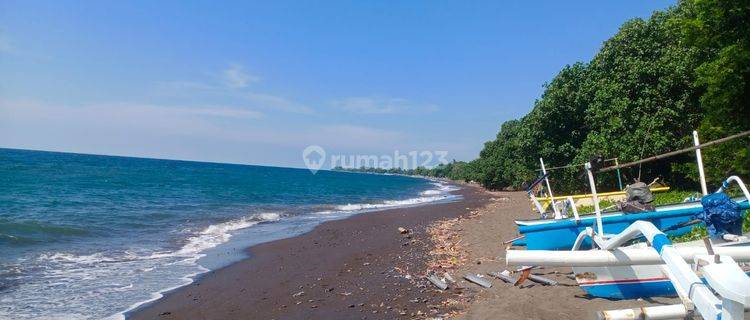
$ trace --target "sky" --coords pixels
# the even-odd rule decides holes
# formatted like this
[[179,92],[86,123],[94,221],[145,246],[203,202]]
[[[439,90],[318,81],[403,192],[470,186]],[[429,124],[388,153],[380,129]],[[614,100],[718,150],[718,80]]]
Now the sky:
[[242,1],[0,1],[0,147],[293,167],[303,167],[302,151],[309,145],[318,145],[330,155],[384,155],[444,151],[447,159],[471,160],[477,157],[485,142],[494,138],[502,122],[524,116],[543,92],[543,88],[565,65],[590,60],[605,40],[615,34],[622,22],[669,7],[674,1]]

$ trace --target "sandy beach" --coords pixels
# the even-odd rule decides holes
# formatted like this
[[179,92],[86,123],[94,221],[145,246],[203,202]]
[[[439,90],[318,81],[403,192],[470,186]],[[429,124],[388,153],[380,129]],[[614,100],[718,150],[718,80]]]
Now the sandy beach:
[[75,319],[141,320],[242,319],[604,319],[657,318],[750,319],[750,171],[750,0],[570,1],[480,1],[160,1],[0,1],[0,320]]
[[[513,219],[534,217],[525,195],[519,192],[490,192],[475,186],[463,186],[459,193],[465,198],[457,202],[396,209],[362,214],[342,220],[327,222],[301,236],[266,243],[249,248],[250,258],[202,276],[192,284],[169,293],[163,298],[128,315],[129,319],[381,319],[408,318],[505,319],[593,319],[596,311],[675,302],[675,299],[662,298],[646,301],[616,301],[587,297],[569,277],[572,273],[569,268],[539,269],[533,272],[558,281],[559,285],[550,287],[528,282],[518,288],[493,279],[493,288],[485,289],[461,279],[464,274],[506,270],[503,241],[516,236]],[[439,291],[423,278],[429,270],[450,273],[456,281],[445,291]],[[410,230],[405,235],[398,231],[398,227]]]
[[[248,249],[250,258],[204,275],[192,284],[168,293],[161,299],[128,315],[130,319],[390,319],[401,317],[438,317],[453,311],[457,306],[443,303],[450,297],[459,294],[435,291],[423,277],[426,270],[428,252],[434,248],[425,229],[435,221],[463,216],[488,204],[490,195],[474,187],[456,191],[463,196],[463,201],[397,209],[361,214],[345,219],[323,223],[310,232],[300,236],[257,245]],[[400,234],[398,227],[409,229],[409,234]]]
[[[520,287],[514,287],[499,280],[493,280],[493,288],[479,290],[479,286],[459,280],[458,286],[469,287],[475,293],[470,302],[464,304],[455,319],[594,319],[597,311],[615,309],[635,308],[647,305],[672,304],[680,301],[676,298],[656,298],[647,300],[610,300],[590,297],[577,287],[575,280],[571,279],[572,272],[571,268],[536,268],[533,273],[558,281],[558,286],[545,286],[529,281],[524,282]],[[504,260],[505,250],[502,242],[514,238],[517,234],[513,220],[536,217],[536,213],[532,213],[528,199],[524,192],[488,192],[490,200],[486,206],[467,219],[461,219],[449,229],[461,240],[460,250],[466,254],[466,263],[459,267],[456,273],[462,275],[470,273],[481,274],[508,269]]]

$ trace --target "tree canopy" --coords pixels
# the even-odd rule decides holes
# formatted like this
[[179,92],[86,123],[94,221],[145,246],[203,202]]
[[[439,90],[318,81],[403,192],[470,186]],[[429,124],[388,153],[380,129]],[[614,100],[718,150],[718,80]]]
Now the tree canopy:
[[[545,87],[545,91],[529,113],[521,119],[504,122],[495,140],[487,142],[478,159],[473,161],[476,180],[491,188],[518,188],[538,177],[539,157],[544,158],[547,166],[561,166],[583,163],[596,154],[626,162],[688,146],[692,143],[691,130],[698,129],[704,141],[750,129],[750,4],[746,1],[687,0],[663,11],[657,11],[648,19],[633,19],[623,24],[616,35],[605,41],[596,56],[589,62],[578,62],[563,68]],[[750,151],[747,139],[704,150],[705,163],[710,182],[717,183],[729,173],[747,174],[750,167]],[[644,165],[639,171],[642,180],[660,177],[678,185],[688,185],[698,180],[693,156],[686,155],[664,161]],[[582,175],[582,165],[553,173],[551,177],[558,189],[577,191],[586,187]],[[615,185],[616,176],[612,174],[598,177],[601,183]],[[623,171],[627,180],[631,181],[639,176],[638,168]]]
[[[583,163],[596,154],[626,162],[686,147],[692,145],[692,131],[698,129],[703,142],[719,138],[750,129],[750,2],[746,0],[684,0],[669,9],[655,12],[647,19],[636,18],[624,23],[616,34],[605,42],[591,61],[573,63],[565,67],[549,82],[545,84],[542,96],[534,102],[532,110],[520,119],[503,122],[494,140],[486,142],[478,158],[468,163],[456,162],[431,169],[418,168],[411,173],[475,181],[491,189],[519,188],[539,177],[539,158],[543,158],[548,167],[581,164],[553,172],[550,177],[557,190],[570,192],[584,190],[587,185],[583,176]],[[658,177],[678,187],[696,190],[698,176],[694,155],[686,155],[623,170],[623,180],[630,182],[637,178],[647,182]],[[729,174],[750,174],[750,144],[747,137],[703,150],[708,183],[716,185]],[[613,173],[597,175],[598,183],[612,187],[616,186],[617,176]]]

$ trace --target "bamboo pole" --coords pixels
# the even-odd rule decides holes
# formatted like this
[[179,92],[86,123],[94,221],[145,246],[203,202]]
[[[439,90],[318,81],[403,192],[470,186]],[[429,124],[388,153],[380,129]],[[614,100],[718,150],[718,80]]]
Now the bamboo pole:
[[590,161],[585,166],[590,186],[596,218],[597,233],[600,237],[604,235],[600,208],[599,203],[599,199],[596,191],[595,180],[592,171]]
[[629,167],[648,162],[659,160],[700,149],[717,144],[732,140],[738,138],[750,135],[750,130],[719,139],[691,147],[666,153],[659,155],[654,156],[631,162],[600,169],[599,172],[606,172],[623,168]]
[[[699,172],[700,181],[702,193],[704,196],[708,194],[707,185],[703,165],[701,149],[697,148],[695,151],[696,154],[697,164]],[[697,131],[693,130],[693,135],[694,145],[699,147],[700,143]]]
[[539,160],[541,165],[542,172],[545,177],[544,179],[546,184],[547,190],[553,210],[555,219],[560,219],[562,218],[556,205],[555,206],[555,202],[552,190],[549,182],[547,173],[543,159],[540,156]]

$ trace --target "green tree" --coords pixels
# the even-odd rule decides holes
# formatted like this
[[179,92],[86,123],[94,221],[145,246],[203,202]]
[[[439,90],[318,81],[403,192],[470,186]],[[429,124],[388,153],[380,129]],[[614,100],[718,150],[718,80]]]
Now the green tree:
[[[703,53],[703,62],[696,70],[697,76],[695,82],[703,92],[700,99],[703,117],[700,129],[703,140],[707,141],[750,129],[750,2],[743,0],[695,0],[681,2],[679,6],[691,8],[693,15],[682,18],[683,34],[687,44]],[[704,151],[704,158],[707,168],[707,175],[710,182],[718,183],[729,174],[750,174],[750,150],[746,139],[730,142]]]

